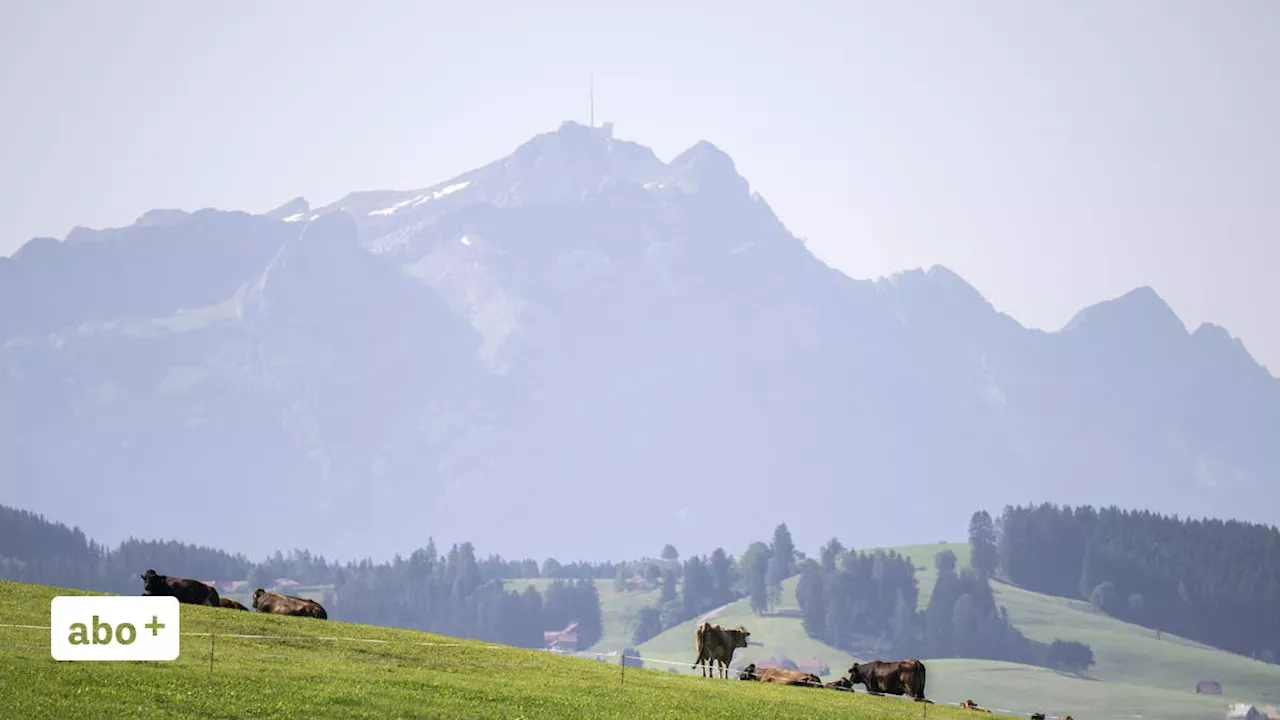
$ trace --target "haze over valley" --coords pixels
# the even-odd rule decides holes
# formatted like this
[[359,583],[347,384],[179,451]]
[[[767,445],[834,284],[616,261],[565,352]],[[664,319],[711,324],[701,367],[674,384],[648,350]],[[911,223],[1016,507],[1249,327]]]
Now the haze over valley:
[[965,526],[953,508],[1051,501],[1275,523],[1280,385],[1225,328],[1207,323],[1189,331],[1153,288],[1141,287],[1082,311],[1058,333],[1029,330],[1002,313],[956,273],[937,265],[871,281],[855,280],[823,263],[790,233],[715,143],[701,141],[667,161],[607,128],[566,122],[484,166],[416,190],[355,192],[323,208],[297,198],[262,216],[220,209],[151,211],[123,229],[74,229],[65,239],[35,238],[0,263],[0,470],[10,481],[5,502],[65,521],[110,544],[130,536],[174,538],[258,555],[288,544],[339,558],[386,557],[421,545],[425,534],[549,556],[595,559],[637,556],[659,535],[683,547],[738,546],[792,517],[802,545],[837,535],[858,546],[927,542],[960,536]]

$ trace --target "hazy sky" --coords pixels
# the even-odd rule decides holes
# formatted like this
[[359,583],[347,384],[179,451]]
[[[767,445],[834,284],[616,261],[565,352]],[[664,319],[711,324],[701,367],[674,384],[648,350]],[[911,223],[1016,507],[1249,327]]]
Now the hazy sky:
[[1280,371],[1280,1],[1177,2],[1110,1],[906,2],[478,2],[73,2],[40,0],[0,3],[0,91],[6,102],[0,134],[0,254],[9,254],[33,235],[63,236],[75,225],[122,226],[153,207],[267,210],[299,194],[319,206],[352,190],[422,187],[495,159],[566,119],[587,121],[589,72],[596,75],[596,118],[616,121],[616,135],[651,146],[664,160],[704,137],[726,150],[787,225],[830,263],[859,278],[941,263],[964,275],[998,307],[1031,326],[1056,330],[1081,307],[1144,284],[1153,286],[1192,328],[1206,320],[1224,325],[1275,373]]

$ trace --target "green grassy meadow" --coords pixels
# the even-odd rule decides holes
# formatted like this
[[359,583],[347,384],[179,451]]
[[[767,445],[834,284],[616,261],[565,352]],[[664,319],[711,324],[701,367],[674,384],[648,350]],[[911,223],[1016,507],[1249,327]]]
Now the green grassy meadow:
[[[1280,703],[1280,668],[1163,633],[1158,641],[1153,630],[1118,621],[1094,610],[1088,603],[1034,593],[993,581],[996,603],[1005,606],[1015,627],[1034,640],[1049,642],[1056,638],[1086,642],[1092,647],[1096,663],[1085,678],[1039,668],[995,661],[956,659],[928,659],[928,696],[938,702],[957,702],[970,698],[984,706],[1054,715],[1069,714],[1076,720],[1088,718],[1156,718],[1196,720],[1223,716],[1229,702]],[[813,656],[829,663],[833,676],[842,674],[856,658],[810,638],[804,632],[795,599],[796,577],[783,583],[782,601],[772,616],[754,616],[746,599],[725,608],[715,621],[723,625],[743,624],[762,645],[739,651],[746,663],[783,655],[797,661]],[[667,631],[637,647],[643,658],[682,662],[678,669],[684,673],[692,661],[694,622],[688,622]],[[961,567],[968,566],[969,554],[966,544],[930,544],[893,549],[912,559],[917,568],[921,604],[926,604],[936,579],[932,558],[943,549],[953,550]],[[1196,681],[1209,678],[1222,682],[1223,697],[1194,695]]]
[[[49,630],[0,626],[0,717],[25,719],[157,717],[228,718],[649,718],[653,717],[744,718],[853,718],[857,720],[905,720],[919,717],[963,719],[970,712],[862,694],[697,678],[628,667],[623,678],[619,665],[395,629],[183,605],[180,609],[183,637],[181,658],[171,663],[55,662],[48,653]],[[47,626],[53,596],[93,594],[0,580],[0,625]],[[272,640],[233,638],[229,634],[264,635],[287,638]],[[212,670],[209,632],[214,633]]]

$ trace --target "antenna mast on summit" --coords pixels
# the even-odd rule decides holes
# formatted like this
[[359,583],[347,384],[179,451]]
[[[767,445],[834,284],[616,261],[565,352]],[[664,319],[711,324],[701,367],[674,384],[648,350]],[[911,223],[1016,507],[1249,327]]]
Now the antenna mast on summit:
[[590,91],[589,89],[590,97],[590,126],[594,128],[594,76],[592,72],[589,77]]

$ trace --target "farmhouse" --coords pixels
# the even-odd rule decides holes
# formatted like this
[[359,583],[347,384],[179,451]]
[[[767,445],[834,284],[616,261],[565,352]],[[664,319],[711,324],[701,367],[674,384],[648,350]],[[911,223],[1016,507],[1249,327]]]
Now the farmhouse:
[[772,668],[791,670],[804,670],[808,672],[815,672],[812,670],[807,670],[791,659],[784,656],[780,658],[771,657],[766,660],[755,663],[758,670],[762,670]]
[[815,657],[802,659],[797,663],[799,671],[811,673],[820,677],[825,677],[830,674],[830,669],[828,663],[818,658]]
[[1230,706],[1226,714],[1226,720],[1266,720],[1265,716],[1255,707],[1251,705],[1242,703],[1238,703]]
[[544,631],[544,643],[547,650],[561,652],[576,652],[578,648],[578,622],[573,622],[561,631]]

